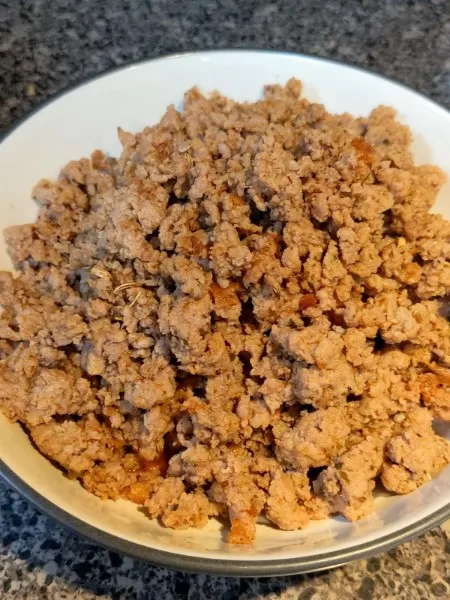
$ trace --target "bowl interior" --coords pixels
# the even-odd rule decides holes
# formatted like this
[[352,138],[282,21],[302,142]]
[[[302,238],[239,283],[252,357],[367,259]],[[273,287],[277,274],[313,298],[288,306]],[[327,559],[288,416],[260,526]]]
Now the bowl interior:
[[[238,100],[253,100],[260,97],[264,83],[284,82],[293,75],[304,81],[304,94],[308,99],[324,103],[329,111],[365,115],[379,103],[394,106],[398,111],[399,119],[411,127],[414,137],[413,151],[417,162],[437,164],[450,175],[450,154],[447,149],[450,138],[450,114],[420,95],[390,81],[354,68],[323,60],[279,53],[226,51],[186,55],[142,63],[108,74],[75,89],[46,106],[12,132],[0,145],[0,227],[34,221],[36,210],[30,196],[31,187],[42,177],[55,177],[60,167],[71,159],[88,155],[96,147],[116,156],[121,151],[116,132],[118,126],[131,131],[137,131],[159,119],[168,105],[182,106],[183,93],[195,84],[205,91],[218,90]],[[0,459],[36,492],[71,515],[111,535],[144,546],[187,556],[227,561],[237,559],[250,562],[318,556],[374,542],[381,537],[391,536],[423,519],[430,518],[450,503],[450,469],[412,494],[402,497],[392,497],[380,493],[376,501],[376,512],[353,525],[340,518],[335,518],[313,524],[303,531],[283,532],[261,523],[258,528],[255,544],[251,547],[230,547],[223,542],[223,532],[218,522],[212,521],[205,530],[174,531],[165,529],[147,518],[139,508],[128,502],[102,502],[82,489],[79,484],[66,478],[33,448],[21,428],[0,417]],[[448,183],[441,192],[435,210],[450,218],[450,188]],[[0,269],[11,269],[3,238],[0,242]],[[444,431],[450,439],[450,429]]]

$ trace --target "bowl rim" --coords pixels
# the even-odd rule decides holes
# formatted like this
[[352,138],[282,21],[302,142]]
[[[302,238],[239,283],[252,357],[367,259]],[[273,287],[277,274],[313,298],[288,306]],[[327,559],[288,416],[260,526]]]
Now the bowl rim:
[[[188,572],[237,577],[259,577],[282,576],[325,570],[387,551],[439,525],[450,517],[450,503],[419,521],[400,530],[348,549],[326,552],[314,556],[283,559],[242,561],[237,559],[225,560],[198,557],[160,550],[136,543],[106,532],[74,516],[46,498],[35,490],[20,477],[0,458],[0,475],[4,481],[41,512],[57,521],[66,528],[106,549],[119,552],[155,565]],[[224,53],[267,54],[296,57],[341,66],[377,77],[420,97],[450,117],[450,111],[424,94],[400,82],[371,70],[343,61],[294,52],[253,48],[252,49],[224,48],[225,49],[203,50],[173,53],[151,58],[140,59],[109,68],[99,73],[81,79],[63,89],[38,105],[0,132],[0,143],[2,143],[22,125],[40,111],[72,91],[99,79],[130,68],[158,61],[172,60],[189,56],[201,56]]]
[[285,559],[242,561],[238,559],[227,560],[203,558],[159,550],[127,540],[106,532],[72,515],[37,492],[17,475],[0,459],[0,475],[10,486],[42,513],[55,520],[65,528],[106,549],[127,555],[133,558],[146,561],[154,565],[194,573],[203,573],[214,575],[240,577],[260,577],[285,576],[324,570],[337,567],[352,561],[364,559],[389,550],[418,536],[439,525],[450,517],[450,503],[423,519],[400,530],[349,549],[343,549],[314,556]]

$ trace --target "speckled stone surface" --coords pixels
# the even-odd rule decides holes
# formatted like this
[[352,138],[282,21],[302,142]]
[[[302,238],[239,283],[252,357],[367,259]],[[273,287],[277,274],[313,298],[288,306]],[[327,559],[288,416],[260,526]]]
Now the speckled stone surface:
[[[0,0],[0,128],[6,128],[41,102],[76,81],[129,61],[174,52],[207,48],[250,47],[280,49],[331,57],[361,65],[399,80],[428,95],[445,106],[450,107],[450,5],[448,0],[420,1],[284,0],[276,2],[253,0],[154,0],[109,0],[105,2],[86,0]],[[284,578],[242,580],[185,574],[156,568],[99,548],[66,531],[53,521],[40,514],[0,481],[0,599],[103,600],[239,599],[326,600],[369,599],[422,600],[450,597],[450,525],[443,526],[388,553],[322,574]]]

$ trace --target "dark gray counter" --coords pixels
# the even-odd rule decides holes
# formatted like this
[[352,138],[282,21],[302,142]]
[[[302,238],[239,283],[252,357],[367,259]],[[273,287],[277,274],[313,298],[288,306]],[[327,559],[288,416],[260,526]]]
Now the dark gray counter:
[[[0,2],[0,128],[5,128],[44,100],[73,83],[110,67],[138,59],[187,50],[236,47],[281,49],[331,57],[357,64],[397,79],[450,108],[450,5],[448,0],[375,2],[286,0],[267,2],[252,0],[199,0],[109,1],[71,0],[6,1]],[[403,599],[415,600],[450,597],[450,527],[442,527],[389,553],[322,574],[266,580],[241,580],[190,575],[155,568],[98,548],[76,537],[36,511],[0,482],[0,595],[2,599],[102,600],[197,599],[249,600],[255,598],[291,600]]]

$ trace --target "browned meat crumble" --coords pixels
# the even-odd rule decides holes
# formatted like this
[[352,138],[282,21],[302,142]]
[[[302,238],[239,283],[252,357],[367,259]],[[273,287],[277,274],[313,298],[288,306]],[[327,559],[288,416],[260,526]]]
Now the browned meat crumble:
[[301,84],[292,78],[285,87],[267,86],[262,101],[242,105],[216,93],[206,98],[195,88],[186,94],[183,114],[170,107],[159,124],[135,135],[118,130],[123,152],[117,161],[96,150],[90,158],[71,162],[63,168],[57,182],[42,180],[32,192],[40,208],[37,223],[9,228],[4,233],[17,274],[0,273],[0,409],[11,419],[22,423],[39,449],[100,498],[125,498],[146,506],[150,516],[171,528],[203,527],[212,515],[230,519],[230,543],[251,543],[257,519],[261,514],[281,529],[296,529],[338,512],[353,521],[371,512],[376,480],[396,494],[411,493],[450,462],[450,444],[433,431],[433,417],[450,420],[450,325],[447,319],[450,284],[450,223],[429,211],[445,176],[435,166],[415,166],[408,148],[412,137],[391,108],[379,107],[366,118],[328,114],[324,107],[300,98]]

